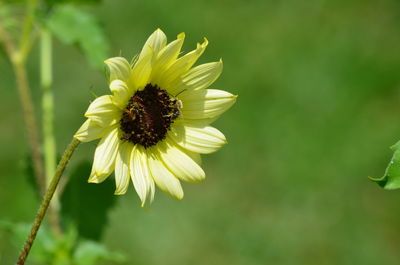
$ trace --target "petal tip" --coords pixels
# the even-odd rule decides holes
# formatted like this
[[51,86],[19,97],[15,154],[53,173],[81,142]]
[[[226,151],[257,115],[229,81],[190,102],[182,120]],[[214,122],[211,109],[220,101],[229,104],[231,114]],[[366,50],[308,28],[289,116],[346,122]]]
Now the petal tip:
[[182,32],[177,35],[177,39],[184,39],[185,38],[185,34],[186,33]]
[[179,201],[183,199],[184,195],[183,193],[175,196],[173,197],[178,200],[179,200]]
[[125,193],[125,191],[121,190],[116,190],[114,193],[114,195],[124,195]]
[[98,178],[97,180],[97,176],[92,176],[88,179],[88,183],[97,183],[95,184],[99,183]]

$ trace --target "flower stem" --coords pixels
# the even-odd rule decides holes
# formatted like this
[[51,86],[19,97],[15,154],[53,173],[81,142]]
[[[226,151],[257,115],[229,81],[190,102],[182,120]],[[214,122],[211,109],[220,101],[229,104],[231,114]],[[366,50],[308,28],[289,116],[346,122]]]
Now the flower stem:
[[38,231],[41,224],[48,208],[53,195],[58,185],[60,179],[73,153],[77,147],[79,145],[80,141],[74,138],[69,145],[65,151],[60,161],[53,177],[48,188],[38,211],[33,225],[30,233],[26,241],[25,241],[23,249],[20,255],[16,264],[18,265],[22,265],[24,264],[29,253]]

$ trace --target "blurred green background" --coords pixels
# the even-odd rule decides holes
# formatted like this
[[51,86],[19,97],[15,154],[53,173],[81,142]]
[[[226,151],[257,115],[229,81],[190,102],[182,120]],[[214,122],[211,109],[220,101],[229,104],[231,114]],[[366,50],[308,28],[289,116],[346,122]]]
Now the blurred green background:
[[[181,32],[186,32],[184,51],[191,51],[204,36],[211,42],[199,63],[224,59],[224,73],[213,86],[239,95],[237,104],[214,124],[226,134],[229,144],[220,151],[204,157],[204,168],[207,174],[205,184],[184,184],[185,199],[177,201],[157,190],[155,202],[147,209],[142,209],[138,198],[131,185],[127,195],[118,197],[112,209],[101,241],[110,249],[124,253],[127,258],[126,264],[209,264],[250,265],[266,264],[365,265],[400,264],[400,191],[384,191],[368,180],[367,176],[381,176],[392,154],[388,147],[400,139],[400,2],[396,0],[310,1],[289,0],[285,1],[204,0],[192,1],[138,1],[106,0],[96,7],[83,7],[97,16],[110,42],[109,56],[123,55],[130,58],[138,52],[150,33],[160,26],[171,41]],[[32,222],[39,203],[21,169],[28,150],[13,73],[3,54],[0,58],[0,175],[0,217],[14,222]],[[82,115],[92,97],[92,91],[99,95],[108,92],[103,72],[90,66],[77,48],[54,42],[54,83],[56,106],[56,131],[58,151],[62,151],[84,119]],[[0,232],[0,264],[14,264],[20,249],[12,243],[8,234]],[[38,51],[36,47],[29,61],[30,78],[39,116],[40,101]],[[95,143],[80,145],[71,163],[70,169],[81,161],[91,159],[95,148]],[[101,196],[115,196],[110,192]]]

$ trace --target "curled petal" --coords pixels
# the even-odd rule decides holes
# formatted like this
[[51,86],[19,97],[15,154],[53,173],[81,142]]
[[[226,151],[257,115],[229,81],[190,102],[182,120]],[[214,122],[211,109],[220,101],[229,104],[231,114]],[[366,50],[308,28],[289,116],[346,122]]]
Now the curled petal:
[[92,120],[98,124],[103,127],[111,125],[117,122],[117,121],[119,110],[114,103],[113,98],[113,97],[109,95],[105,95],[97,98],[90,104],[88,109],[85,114],[85,118],[86,117]]
[[74,137],[80,141],[83,142],[89,142],[96,139],[100,138],[104,135],[105,131],[105,128],[100,126],[95,122],[89,119],[87,119],[78,130],[75,134]]
[[127,81],[129,78],[131,69],[129,63],[125,58],[121,57],[115,57],[105,60],[104,63],[108,66],[110,75],[109,78],[109,82],[111,82],[114,80],[119,79],[117,80]]
[[113,93],[113,97],[112,99],[114,104],[121,109],[125,108],[129,99],[132,94],[132,93],[125,82],[120,80],[115,80],[110,83],[110,89]]

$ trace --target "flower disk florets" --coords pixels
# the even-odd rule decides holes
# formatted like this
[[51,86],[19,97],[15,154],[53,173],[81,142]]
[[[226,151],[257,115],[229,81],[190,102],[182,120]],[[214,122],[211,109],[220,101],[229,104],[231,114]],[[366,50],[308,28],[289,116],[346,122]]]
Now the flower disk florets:
[[123,133],[121,140],[129,141],[135,144],[140,144],[146,148],[155,145],[160,141],[164,139],[172,123],[179,115],[179,110],[176,99],[170,97],[166,90],[161,89],[156,85],[148,84],[143,90],[139,90],[132,96],[123,112],[120,122],[120,127]]

